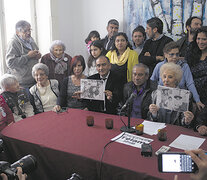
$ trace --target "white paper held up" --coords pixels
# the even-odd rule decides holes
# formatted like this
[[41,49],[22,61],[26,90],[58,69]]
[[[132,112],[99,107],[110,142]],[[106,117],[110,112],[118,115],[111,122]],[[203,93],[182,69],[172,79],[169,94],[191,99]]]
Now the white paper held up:
[[165,123],[153,122],[144,120],[142,124],[144,125],[144,133],[147,134],[152,135],[156,135],[158,133],[158,129],[162,129],[166,127]]
[[105,100],[105,96],[104,92],[105,88],[104,85],[104,81],[102,80],[86,79],[81,79],[81,98],[85,99],[102,100],[104,101]]

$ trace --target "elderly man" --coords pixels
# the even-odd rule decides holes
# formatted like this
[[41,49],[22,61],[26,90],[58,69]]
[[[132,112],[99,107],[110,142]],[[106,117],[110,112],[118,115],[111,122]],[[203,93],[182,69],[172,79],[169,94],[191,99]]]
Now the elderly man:
[[142,51],[139,57],[139,62],[146,64],[149,67],[150,71],[150,77],[153,70],[157,63],[158,63],[164,60],[163,51],[164,46],[172,40],[171,38],[164,35],[163,32],[163,23],[159,18],[155,17],[151,18],[152,19],[147,20],[146,33],[149,38],[145,43]]
[[31,36],[31,27],[29,23],[26,21],[22,20],[16,23],[16,33],[13,37],[8,46],[8,47],[6,55],[6,62],[10,73],[16,76],[18,81],[23,88],[30,88],[33,84],[34,86],[35,82],[32,76],[32,68],[38,61],[39,58],[40,60],[41,55],[38,50],[38,48],[36,44]]
[[116,114],[117,112],[116,107],[117,109],[118,104],[121,99],[123,86],[119,83],[120,81],[116,75],[112,72],[110,71],[111,67],[111,65],[109,59],[105,56],[100,56],[96,61],[96,66],[98,73],[93,75],[87,78],[89,79],[102,80],[100,79],[104,80],[105,88],[105,92],[104,90],[105,96],[105,104],[104,101],[95,100],[91,100],[87,101],[87,106],[88,110],[100,112],[103,112],[109,114]]
[[119,23],[116,19],[112,19],[108,21],[107,29],[108,33],[105,38],[101,40],[103,44],[105,49],[108,51],[112,49],[113,41],[114,41],[113,36],[118,33],[119,27]]
[[189,45],[193,40],[196,33],[199,28],[201,28],[202,24],[202,22],[201,18],[195,16],[188,18],[188,20],[186,22],[186,26],[187,34],[183,37],[177,41],[177,43],[179,46],[179,48],[181,59],[184,59],[186,52],[189,47]]
[[151,102],[151,94],[149,77],[149,68],[145,65],[141,63],[139,63],[133,67],[132,74],[132,81],[125,84],[124,87],[123,94],[124,98],[124,102],[130,97],[132,93],[135,93],[137,95],[134,99],[132,105],[131,117],[137,118],[141,118],[145,119],[147,118],[147,114],[149,110],[149,106]]
[[16,77],[13,75],[9,74],[5,74],[1,77],[0,82],[0,86],[3,91],[1,95],[2,95],[5,101],[11,110],[13,114],[15,122],[16,122],[24,118],[34,115],[32,105],[30,104],[30,100],[27,93],[25,89],[20,89],[19,84]]

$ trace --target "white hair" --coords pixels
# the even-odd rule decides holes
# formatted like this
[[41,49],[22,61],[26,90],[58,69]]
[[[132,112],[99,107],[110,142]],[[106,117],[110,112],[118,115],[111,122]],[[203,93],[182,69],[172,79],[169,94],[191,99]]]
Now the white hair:
[[32,75],[34,79],[35,75],[35,72],[39,70],[45,71],[44,72],[46,76],[49,76],[49,70],[48,66],[42,63],[38,63],[34,65],[32,69]]
[[173,72],[175,74],[176,84],[177,85],[179,84],[182,78],[183,72],[180,66],[181,65],[178,65],[172,62],[168,62],[170,63],[166,63],[161,66],[160,71],[160,75],[162,78],[162,74],[166,71],[168,70]]
[[64,43],[60,40],[56,40],[52,42],[50,47],[50,51],[52,54],[54,46],[61,46],[63,49],[64,52],[66,49],[66,47]]
[[15,27],[16,31],[21,32],[21,31],[26,29],[26,28],[31,26],[30,23],[24,20],[21,20],[17,22]]
[[19,81],[17,80],[16,76],[9,74],[3,74],[5,75],[1,76],[0,82],[0,86],[3,91],[5,91],[7,87],[11,86],[12,85],[17,82]]

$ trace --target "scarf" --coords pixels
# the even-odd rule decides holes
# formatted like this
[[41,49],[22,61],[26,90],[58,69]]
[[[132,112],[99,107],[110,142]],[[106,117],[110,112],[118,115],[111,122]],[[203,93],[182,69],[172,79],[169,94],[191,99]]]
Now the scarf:
[[53,61],[55,61],[56,64],[54,69],[54,73],[57,74],[64,74],[64,73],[67,69],[67,63],[68,59],[69,58],[65,57],[65,53],[64,52],[61,58],[56,58],[50,51],[50,56]]
[[120,66],[124,65],[127,61],[129,56],[130,49],[129,46],[121,56],[119,60],[116,52],[116,50],[112,51],[111,58],[111,63],[114,64],[118,64],[116,65]]
[[25,40],[23,39],[19,36],[18,36],[24,46],[31,50],[35,50],[32,48],[32,43],[34,43],[34,41],[30,36],[30,39],[29,40]]

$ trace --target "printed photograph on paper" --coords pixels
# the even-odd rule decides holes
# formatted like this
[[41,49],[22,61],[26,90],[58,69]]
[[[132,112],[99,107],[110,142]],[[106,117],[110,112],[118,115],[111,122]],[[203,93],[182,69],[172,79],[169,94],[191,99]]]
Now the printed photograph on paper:
[[104,91],[105,90],[104,85],[104,81],[102,80],[85,79],[81,79],[81,98],[86,99],[100,100],[104,100],[105,96]]
[[188,111],[189,103],[189,101],[190,91],[183,89],[173,88],[162,86],[159,85],[157,91],[157,98],[156,105],[161,108],[177,111],[183,112]]

